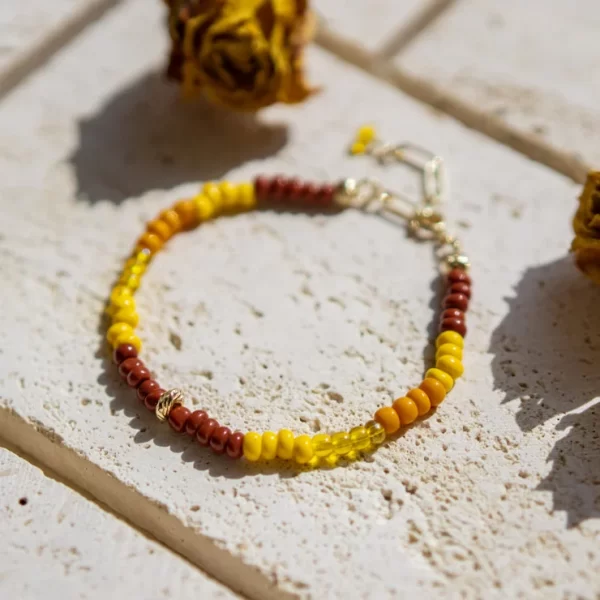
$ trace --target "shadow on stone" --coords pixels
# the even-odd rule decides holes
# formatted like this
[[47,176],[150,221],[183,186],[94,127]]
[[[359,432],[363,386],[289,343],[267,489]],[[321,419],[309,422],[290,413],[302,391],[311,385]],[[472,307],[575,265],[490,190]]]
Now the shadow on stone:
[[167,189],[183,183],[219,179],[231,169],[249,160],[262,158],[275,153],[284,146],[287,140],[287,129],[283,124],[265,124],[254,114],[236,114],[199,102],[187,103],[181,100],[178,89],[166,82],[160,74],[150,73],[136,81],[113,98],[95,115],[79,123],[79,145],[69,159],[75,169],[79,197],[92,202],[107,200],[118,203],[131,196],[136,196],[153,189]]
[[492,336],[490,351],[494,356],[492,366],[495,388],[505,392],[504,402],[520,399],[522,404],[516,417],[519,428],[529,433],[537,427],[560,416],[556,430],[568,430],[567,434],[558,440],[550,454],[553,468],[538,488],[553,492],[554,509],[567,511],[569,527],[591,517],[600,517],[600,434],[598,430],[600,405],[586,405],[600,395],[600,288],[587,280],[575,269],[569,257],[527,271],[518,285],[515,296],[508,299],[510,310]]

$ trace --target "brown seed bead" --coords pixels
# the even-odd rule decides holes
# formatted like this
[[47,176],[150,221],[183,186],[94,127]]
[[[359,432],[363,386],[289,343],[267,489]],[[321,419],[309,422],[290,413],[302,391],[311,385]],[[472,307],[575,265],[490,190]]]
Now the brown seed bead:
[[449,331],[454,331],[464,337],[466,336],[467,330],[466,326],[464,321],[454,318],[445,319],[441,322],[440,327],[440,332]]
[[450,284],[459,282],[468,284],[470,287],[471,283],[471,279],[467,272],[463,269],[458,268],[454,268],[447,274],[447,279]]
[[147,379],[141,383],[138,387],[136,392],[137,396],[140,401],[144,402],[149,393],[160,388],[159,384],[156,380],[152,379]]
[[464,294],[467,298],[471,299],[471,288],[468,284],[461,282],[457,282],[451,284],[448,291],[449,294]]
[[191,413],[189,409],[182,405],[175,405],[170,411],[168,416],[168,420],[169,424],[174,431],[178,432],[182,432],[186,426],[186,423]]
[[320,190],[318,186],[313,183],[309,182],[304,184],[304,201],[309,204],[314,204],[318,202]]
[[444,300],[443,304],[444,308],[456,308],[465,312],[468,308],[469,302],[467,297],[461,294],[449,294]]
[[258,200],[267,200],[269,196],[269,193],[271,185],[271,180],[265,176],[259,176],[255,178],[254,183],[255,192]]
[[228,440],[226,448],[226,452],[229,457],[235,459],[239,459],[243,454],[243,446],[244,434],[241,432],[237,431],[231,434]]
[[465,313],[458,309],[454,308],[450,308],[443,311],[440,318],[440,321],[443,321],[444,319],[453,318],[463,321],[465,320]]
[[144,401],[144,404],[148,410],[154,412],[159,401],[161,396],[165,393],[165,389],[159,388],[149,392]]
[[281,176],[277,176],[272,180],[269,192],[272,199],[278,202],[282,201],[287,199],[286,188],[288,181],[285,177]]
[[287,197],[290,201],[294,202],[298,202],[302,200],[304,195],[304,187],[302,183],[296,179],[288,180],[287,187]]
[[208,419],[208,415],[205,411],[201,410],[197,410],[192,412],[188,419],[186,423],[186,433],[190,436],[194,436],[202,423]]
[[129,372],[126,379],[127,383],[130,387],[137,388],[142,382],[150,379],[151,375],[150,371],[143,365],[136,367]]
[[196,434],[196,438],[199,444],[203,446],[208,446],[210,438],[215,429],[219,427],[219,423],[214,419],[209,418],[202,423],[198,429]]
[[138,367],[143,366],[143,363],[140,359],[131,357],[123,361],[119,366],[119,372],[122,378],[126,380],[128,375],[133,369]]
[[319,194],[319,199],[320,203],[324,205],[328,205],[332,203],[334,198],[335,190],[335,186],[331,184],[323,184],[320,189]]
[[220,426],[215,429],[211,435],[209,443],[212,450],[217,454],[224,454],[228,440],[231,435],[231,431],[228,427]]
[[138,354],[136,349],[133,345],[129,344],[122,344],[115,349],[113,353],[113,362],[118,365],[119,365],[124,361],[129,358],[137,358]]

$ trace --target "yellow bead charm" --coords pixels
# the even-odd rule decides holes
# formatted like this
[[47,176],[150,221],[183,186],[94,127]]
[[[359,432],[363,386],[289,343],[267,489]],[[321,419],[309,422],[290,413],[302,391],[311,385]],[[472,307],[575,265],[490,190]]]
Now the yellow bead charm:
[[314,454],[311,438],[307,435],[301,435],[296,438],[294,444],[294,449],[293,454],[295,461],[299,464],[306,464],[313,458]]
[[274,459],[277,455],[278,437],[274,432],[265,432],[262,437],[262,441],[261,458],[264,460],[270,460]]
[[261,456],[262,446],[262,438],[260,434],[256,432],[249,432],[244,436],[243,449],[243,454],[247,461],[253,462],[258,461]]
[[277,456],[282,459],[287,460],[292,459],[294,450],[294,435],[292,431],[285,429],[281,429],[278,434]]
[[446,372],[438,368],[430,368],[426,373],[426,377],[433,378],[442,383],[447,394],[454,386],[454,379]]
[[453,379],[458,379],[463,375],[464,371],[464,367],[460,359],[450,355],[444,355],[437,360],[436,365],[437,368],[447,373]]

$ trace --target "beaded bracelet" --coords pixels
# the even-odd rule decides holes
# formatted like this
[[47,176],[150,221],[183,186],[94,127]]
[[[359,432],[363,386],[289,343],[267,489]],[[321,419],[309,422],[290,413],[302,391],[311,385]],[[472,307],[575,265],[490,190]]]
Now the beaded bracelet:
[[[106,336],[113,349],[113,360],[126,384],[136,390],[137,398],[161,421],[167,421],[173,430],[195,438],[201,446],[210,447],[214,453],[237,459],[242,457],[251,462],[277,458],[303,464],[334,463],[341,458],[352,458],[362,451],[373,450],[389,437],[441,404],[464,370],[462,362],[464,338],[466,334],[465,316],[471,297],[471,280],[467,272],[468,261],[455,237],[448,234],[442,216],[434,207],[440,201],[443,190],[443,164],[441,159],[409,144],[394,146],[379,144],[371,128],[362,128],[350,151],[354,154],[370,153],[382,162],[395,160],[407,163],[421,171],[424,194],[424,201],[417,207],[401,194],[388,192],[379,182],[369,179],[358,181],[347,179],[337,185],[305,183],[280,176],[271,178],[257,177],[253,183],[207,183],[195,198],[180,201],[148,223],[111,294],[107,311],[112,320]],[[382,213],[388,213],[407,221],[409,230],[417,239],[433,241],[442,270],[446,289],[436,342],[435,366],[428,369],[422,382],[388,406],[379,408],[371,420],[348,431],[297,436],[288,429],[266,433],[232,431],[209,416],[205,410],[190,411],[184,404],[184,394],[180,389],[163,390],[140,359],[141,341],[134,331],[139,321],[133,296],[147,267],[154,256],[174,234],[192,229],[219,214],[232,214],[252,209],[259,205],[274,201],[310,207],[376,208]]]

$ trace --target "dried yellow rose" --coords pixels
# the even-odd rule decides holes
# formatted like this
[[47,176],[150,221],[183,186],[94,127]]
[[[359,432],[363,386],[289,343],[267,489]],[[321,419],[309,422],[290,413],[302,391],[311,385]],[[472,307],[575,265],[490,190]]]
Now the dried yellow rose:
[[573,221],[573,226],[576,236],[572,244],[571,250],[575,253],[577,266],[594,281],[600,284],[600,171],[593,171],[588,174],[587,180],[579,200],[579,206]]
[[237,110],[253,111],[277,102],[295,103],[303,100],[313,92],[304,81],[302,66],[302,53],[309,36],[310,14],[307,7],[307,0],[165,0],[170,7],[169,28],[173,44],[168,73],[172,77],[182,81],[184,91],[189,95],[201,91],[212,101]]

